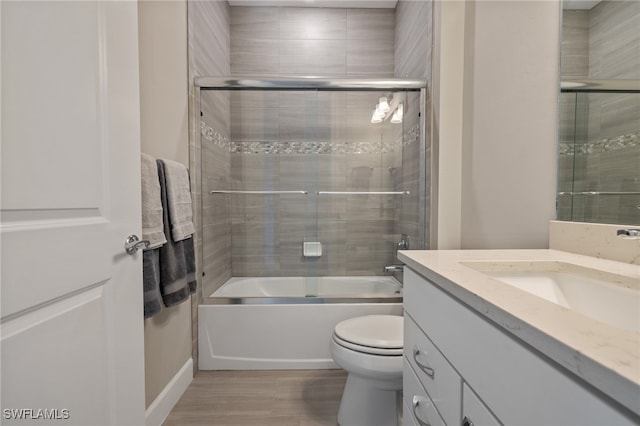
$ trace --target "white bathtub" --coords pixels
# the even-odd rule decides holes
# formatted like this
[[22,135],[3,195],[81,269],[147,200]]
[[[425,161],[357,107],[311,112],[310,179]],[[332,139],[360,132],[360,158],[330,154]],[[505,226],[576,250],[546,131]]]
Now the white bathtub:
[[314,279],[298,277],[232,278],[199,306],[199,368],[203,370],[306,369],[338,368],[333,362],[329,350],[329,340],[334,327],[340,321],[357,316],[375,314],[389,314],[402,315],[402,298],[401,286],[393,277],[320,277]]
[[252,297],[259,298],[263,297],[272,298],[321,297],[330,298],[352,297],[361,298],[399,297],[401,286],[393,277],[384,276],[378,277],[363,277],[358,276],[354,277],[233,277],[209,297],[228,298],[243,298]]

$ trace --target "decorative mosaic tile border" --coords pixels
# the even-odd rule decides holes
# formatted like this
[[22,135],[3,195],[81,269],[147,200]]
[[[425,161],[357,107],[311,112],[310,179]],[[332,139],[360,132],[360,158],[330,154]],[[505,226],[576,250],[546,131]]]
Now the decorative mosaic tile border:
[[232,153],[243,154],[296,154],[303,155],[326,154],[367,154],[386,153],[396,151],[419,140],[419,125],[415,126],[408,131],[401,140],[390,142],[372,142],[368,141],[348,142],[306,141],[302,142],[292,141],[232,141],[225,137],[212,127],[201,121],[201,134],[204,139],[228,150]]
[[580,144],[576,145],[567,143],[560,143],[559,150],[560,155],[584,155],[602,153],[630,147],[640,146],[640,130],[639,132],[631,133],[612,138],[603,139],[598,141],[585,144]]
[[213,128],[205,123],[204,121],[201,121],[201,134],[203,138],[226,150],[231,150],[231,141]]
[[250,154],[293,154],[304,155],[327,154],[370,154],[393,151],[393,144],[382,144],[379,142],[370,142],[366,141],[358,142],[321,142],[307,141],[301,142],[265,141],[261,142],[251,141],[232,141],[231,153]]

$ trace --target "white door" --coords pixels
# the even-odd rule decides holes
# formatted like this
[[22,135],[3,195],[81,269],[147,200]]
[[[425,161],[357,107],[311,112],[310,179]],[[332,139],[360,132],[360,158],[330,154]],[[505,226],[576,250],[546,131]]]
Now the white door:
[[141,251],[133,256],[125,254],[123,244],[128,234],[140,234],[139,119],[139,87],[137,39],[137,6],[135,1],[0,1],[1,23],[1,215],[1,404],[0,423],[144,425],[144,377]]

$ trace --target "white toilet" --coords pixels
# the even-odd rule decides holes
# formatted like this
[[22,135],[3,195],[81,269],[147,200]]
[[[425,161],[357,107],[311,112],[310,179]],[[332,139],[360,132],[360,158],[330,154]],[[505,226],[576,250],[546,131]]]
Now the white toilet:
[[348,375],[338,414],[338,425],[343,426],[397,426],[397,396],[402,387],[403,317],[392,315],[368,315],[345,320],[336,325],[331,340],[330,349],[334,362],[348,372]]

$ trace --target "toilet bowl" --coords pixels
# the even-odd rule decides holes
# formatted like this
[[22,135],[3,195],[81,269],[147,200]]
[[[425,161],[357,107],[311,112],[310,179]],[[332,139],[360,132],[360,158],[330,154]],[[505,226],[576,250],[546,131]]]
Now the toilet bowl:
[[343,426],[390,426],[397,425],[397,397],[402,385],[403,317],[391,315],[370,315],[345,320],[336,325],[330,343],[330,349],[334,362],[349,373],[347,379],[338,414],[338,425]]

